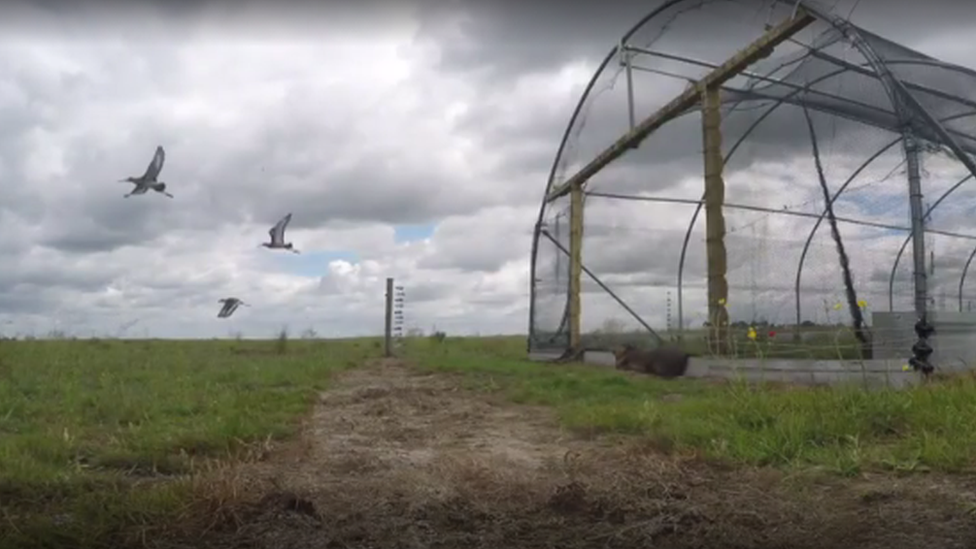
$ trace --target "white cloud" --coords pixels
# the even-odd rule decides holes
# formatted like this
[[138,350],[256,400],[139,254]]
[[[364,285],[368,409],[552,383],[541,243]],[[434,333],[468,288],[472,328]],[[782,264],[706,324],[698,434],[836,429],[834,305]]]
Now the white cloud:
[[[109,333],[136,321],[129,334],[168,337],[224,336],[230,331],[265,337],[284,324],[329,335],[376,333],[381,327],[383,280],[390,275],[408,287],[411,297],[409,322],[425,328],[438,323],[455,332],[524,330],[529,234],[534,206],[504,203],[538,182],[531,177],[499,178],[496,159],[469,135],[454,130],[460,109],[482,108],[475,90],[457,78],[429,70],[429,50],[411,50],[411,25],[370,32],[337,32],[320,40],[247,40],[240,35],[216,40],[202,21],[184,40],[141,44],[110,36],[97,42],[46,39],[5,44],[0,56],[14,77],[0,95],[2,113],[27,107],[31,115],[21,131],[5,136],[2,178],[17,200],[0,208],[1,246],[18,257],[1,277],[6,332],[43,332],[56,327],[81,335]],[[161,178],[176,197],[173,201],[151,194],[122,200],[128,186],[115,180],[142,172],[156,143],[165,145],[169,156]],[[278,254],[257,247],[274,221],[287,210],[296,212],[288,234],[302,255]],[[408,218],[437,226],[427,240],[397,243],[393,225]],[[216,320],[217,299],[236,295],[253,306],[239,309],[229,322]],[[539,102],[541,91],[523,87],[517,92]],[[30,300],[22,294],[28,286],[36,293]],[[328,260],[335,253],[353,258]]]
[[[384,11],[384,20],[322,8],[317,12],[271,14],[254,6],[231,13],[217,3],[205,8],[133,7],[131,11],[52,14],[24,6],[17,26],[0,45],[0,168],[0,252],[6,257],[0,275],[0,324],[3,332],[43,332],[56,327],[78,335],[124,333],[162,337],[269,336],[286,324],[294,334],[310,327],[327,336],[378,334],[382,328],[384,280],[391,275],[407,288],[406,325],[455,333],[525,332],[528,308],[530,234],[558,140],[593,67],[594,54],[499,77],[493,83],[436,65],[441,52],[433,41],[414,40],[418,25],[408,9]],[[654,326],[665,323],[667,291],[674,291],[678,254],[693,206],[588,199],[585,262]],[[813,220],[730,210],[727,215],[733,300],[747,316],[754,301],[764,302],[760,314],[786,316],[797,257]],[[682,156],[648,170],[646,150],[634,151],[594,181],[594,190],[699,198],[703,184],[686,159],[698,154],[687,133],[655,136],[647,143]],[[728,173],[728,200],[818,213],[822,203],[809,159],[747,163]],[[583,134],[579,160],[596,152],[627,125],[621,84],[602,99]],[[816,310],[823,294],[834,300],[840,284],[827,224],[821,226],[803,284],[824,289],[805,298],[804,310]],[[699,322],[704,305],[704,216],[700,216],[687,256],[684,301],[686,323]],[[859,251],[852,260],[859,285],[875,267],[886,265],[904,237],[844,225],[847,241],[872,236],[876,252]],[[167,163],[161,177],[176,198],[148,195],[122,199],[129,186],[116,180],[143,172],[157,143],[167,147]],[[584,301],[586,329],[628,314],[587,281]],[[276,253],[259,247],[271,225],[288,211],[294,214],[287,236],[302,254]],[[875,211],[867,202],[850,199],[837,206],[838,214],[906,224],[902,210]],[[894,175],[895,184],[872,183],[872,199],[903,206],[903,175]],[[946,189],[959,170],[933,161],[926,163],[934,188]],[[226,321],[217,319],[218,299],[234,295],[251,304]],[[884,178],[898,161],[895,154],[867,170],[853,186]],[[938,220],[946,229],[964,227],[968,212],[958,201]],[[432,226],[431,236],[407,242],[397,240],[397,224]],[[970,243],[936,240],[939,256],[968,256]],[[828,169],[832,182],[856,168],[857,155],[841,164],[841,150]],[[641,95],[642,110],[662,99],[661,92]],[[541,264],[536,276],[552,278],[552,261]],[[539,313],[557,321],[562,309]],[[777,289],[755,295],[752,286]],[[697,116],[685,122],[694,132]]]

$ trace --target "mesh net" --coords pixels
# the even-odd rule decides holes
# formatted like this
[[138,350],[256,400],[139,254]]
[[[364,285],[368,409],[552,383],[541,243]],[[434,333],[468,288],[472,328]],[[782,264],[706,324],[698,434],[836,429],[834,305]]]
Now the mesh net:
[[[965,162],[976,149],[976,73],[929,57],[842,21],[817,5],[802,2],[818,19],[725,84],[722,91],[722,139],[729,315],[734,331],[763,326],[762,335],[806,342],[805,350],[781,349],[804,356],[838,355],[838,343],[820,336],[852,321],[853,314],[824,193],[830,197],[837,230],[847,258],[858,309],[870,325],[872,311],[914,311],[916,268],[926,272],[930,310],[971,310],[976,302],[976,280],[966,274],[976,252],[976,232],[969,229],[976,184]],[[585,274],[581,285],[583,346],[602,349],[624,340],[654,345],[650,330],[667,340],[699,341],[708,316],[703,169],[702,117],[698,107],[677,115],[588,180],[584,210],[583,263],[604,286]],[[572,119],[555,163],[549,190],[559,186],[638,123],[762,34],[767,25],[789,18],[795,4],[744,0],[687,0],[666,3],[625,38],[626,51],[615,48],[595,76]],[[535,254],[530,348],[564,348],[568,343],[569,259],[544,235]],[[924,263],[915,262],[906,143],[916,142],[925,226]],[[542,219],[550,237],[569,250],[569,197],[543,204]]]
[[563,350],[569,345],[568,318],[569,274],[570,261],[566,251],[570,246],[569,223],[569,201],[567,197],[552,202],[545,208],[541,225],[542,237],[538,239],[534,274],[531,333],[531,350]]

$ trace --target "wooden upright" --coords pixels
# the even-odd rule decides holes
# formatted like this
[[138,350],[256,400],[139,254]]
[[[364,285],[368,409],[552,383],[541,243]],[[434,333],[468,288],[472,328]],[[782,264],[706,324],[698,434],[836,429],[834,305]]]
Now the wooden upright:
[[721,356],[727,354],[729,326],[726,304],[728,299],[727,266],[727,252],[724,239],[726,233],[723,209],[725,193],[725,186],[723,176],[723,164],[721,124],[721,106],[720,87],[712,85],[701,90],[702,100],[702,124],[704,169],[707,271],[707,291],[709,319],[709,349]]
[[705,174],[705,206],[707,239],[709,320],[712,326],[713,342],[723,354],[727,347],[728,319],[726,304],[728,296],[726,247],[724,243],[725,227],[723,212],[724,194],[723,168],[720,91],[723,84],[759,59],[768,56],[774,48],[813,22],[815,18],[800,6],[792,17],[771,28],[755,41],[737,53],[657,111],[639,123],[575,174],[550,191],[547,202],[570,193],[570,246],[569,315],[570,345],[573,351],[581,351],[581,306],[580,299],[582,264],[583,194],[586,183],[590,178],[627,151],[634,148],[654,131],[669,121],[700,104],[702,113]]
[[582,259],[583,223],[583,193],[582,184],[576,184],[570,191],[570,249],[569,312],[570,347],[573,352],[582,352],[581,335],[581,319],[582,315],[581,306]]

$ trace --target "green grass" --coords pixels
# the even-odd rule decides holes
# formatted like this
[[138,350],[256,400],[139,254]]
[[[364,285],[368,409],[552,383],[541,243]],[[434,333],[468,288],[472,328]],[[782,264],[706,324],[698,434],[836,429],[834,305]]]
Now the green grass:
[[[292,434],[318,392],[327,387],[330,372],[359,365],[366,356],[380,354],[379,341],[278,341],[140,341],[106,340],[0,342],[0,547],[37,546],[60,547],[95,547],[123,527],[170,521],[182,512],[193,488],[189,474],[217,459],[240,457],[256,443]],[[72,519],[55,533],[52,524],[66,517]],[[153,482],[157,478],[182,479],[176,482]]]
[[[472,387],[502,391],[513,401],[555,407],[564,426],[580,431],[640,435],[666,450],[694,452],[707,458],[748,465],[768,465],[795,468],[815,467],[851,475],[866,470],[935,470],[947,472],[972,471],[976,460],[976,382],[971,376],[905,390],[864,391],[855,386],[785,390],[736,382],[720,386],[693,379],[664,380],[647,376],[626,376],[613,370],[587,365],[533,363],[526,360],[523,338],[470,339],[449,338],[440,344],[430,340],[411,340],[405,352],[427,368],[466,374]],[[667,392],[683,395],[677,400],[659,400]]]
[[[263,341],[0,341],[0,547],[106,547],[142,529],[151,537],[164,525],[202,514],[190,504],[206,501],[207,491],[219,489],[202,483],[199,473],[229,460],[241,459],[268,438],[288,438],[333,374],[381,353],[380,340],[300,341],[282,339]],[[525,338],[450,338],[410,338],[401,352],[423,369],[461,374],[472,389],[500,392],[515,402],[552,406],[565,426],[582,433],[607,433],[642,437],[664,451],[693,453],[730,463],[798,468],[816,467],[847,475],[870,470],[971,472],[976,458],[976,382],[971,377],[902,391],[863,392],[856,387],[781,390],[736,384],[716,385],[690,379],[667,380],[622,374],[596,366],[541,364],[525,360]],[[678,401],[657,398],[672,393],[683,395]]]

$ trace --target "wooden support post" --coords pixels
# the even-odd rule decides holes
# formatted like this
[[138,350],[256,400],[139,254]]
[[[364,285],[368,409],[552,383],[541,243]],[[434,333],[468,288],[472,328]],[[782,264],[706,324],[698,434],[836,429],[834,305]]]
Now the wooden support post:
[[722,357],[728,351],[728,314],[726,306],[728,297],[727,268],[727,252],[724,240],[726,230],[723,210],[725,195],[725,185],[723,177],[723,164],[721,124],[721,108],[720,87],[712,85],[701,90],[702,102],[702,128],[704,151],[704,170],[707,270],[707,286],[709,321],[709,347]]
[[575,353],[582,352],[581,333],[581,290],[582,268],[583,206],[583,193],[582,184],[572,186],[570,193],[570,248],[569,312],[570,349]]

